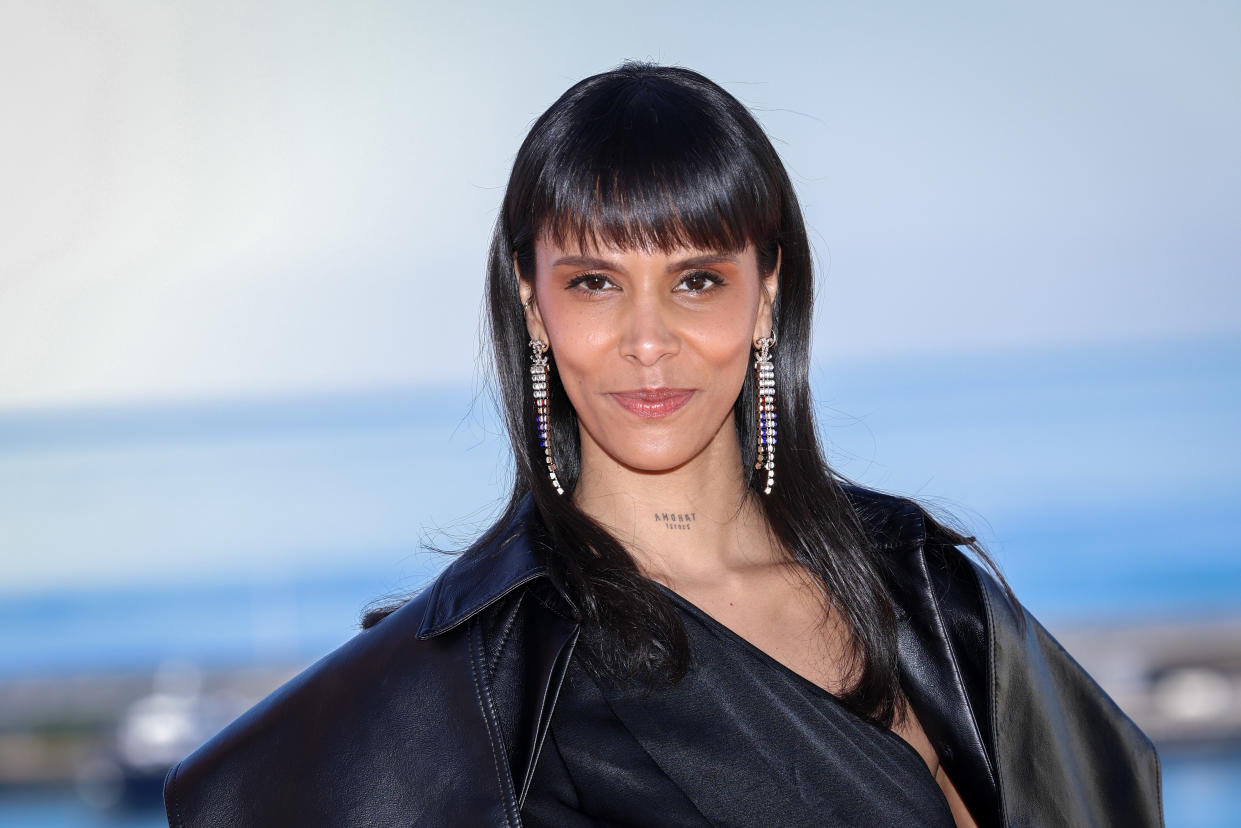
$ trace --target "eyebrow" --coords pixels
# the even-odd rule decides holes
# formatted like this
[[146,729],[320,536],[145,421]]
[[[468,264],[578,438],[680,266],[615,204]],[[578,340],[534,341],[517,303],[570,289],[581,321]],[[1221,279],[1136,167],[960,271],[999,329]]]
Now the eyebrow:
[[[739,260],[737,256],[721,253],[714,253],[695,256],[671,263],[667,269],[668,273],[691,268],[723,264],[737,264]],[[614,262],[595,257],[576,255],[571,255],[558,258],[552,262],[552,267],[565,266],[613,270],[625,274],[625,269]]]

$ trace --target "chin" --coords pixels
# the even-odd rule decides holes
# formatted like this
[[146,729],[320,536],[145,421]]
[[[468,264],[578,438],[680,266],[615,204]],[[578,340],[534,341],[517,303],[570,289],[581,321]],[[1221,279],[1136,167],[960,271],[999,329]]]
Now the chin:
[[672,471],[688,462],[688,457],[671,458],[643,456],[632,460],[624,458],[615,458],[622,464],[635,471],[653,474]]
[[677,445],[660,444],[646,445],[618,445],[605,442],[597,442],[598,447],[613,460],[623,466],[636,471],[654,473],[670,471],[680,467],[691,461],[703,449],[683,444]]

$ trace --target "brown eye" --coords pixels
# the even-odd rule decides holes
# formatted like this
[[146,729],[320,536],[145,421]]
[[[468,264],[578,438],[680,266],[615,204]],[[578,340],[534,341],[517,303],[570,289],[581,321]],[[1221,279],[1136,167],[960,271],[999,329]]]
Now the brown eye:
[[683,291],[693,294],[700,294],[706,292],[723,283],[723,280],[714,274],[703,271],[695,271],[683,277],[679,284]]
[[592,273],[580,275],[571,280],[568,285],[569,290],[579,287],[579,286],[588,292],[593,293],[602,291],[612,284],[608,278],[602,274]]

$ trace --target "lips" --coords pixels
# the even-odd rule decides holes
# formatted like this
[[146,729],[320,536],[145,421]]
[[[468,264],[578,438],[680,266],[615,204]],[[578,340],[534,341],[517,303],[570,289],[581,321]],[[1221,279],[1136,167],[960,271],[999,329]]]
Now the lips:
[[686,405],[694,393],[694,389],[679,389],[662,388],[658,389],[640,389],[632,391],[611,393],[611,395],[616,402],[635,415],[644,418],[656,418],[668,416]]

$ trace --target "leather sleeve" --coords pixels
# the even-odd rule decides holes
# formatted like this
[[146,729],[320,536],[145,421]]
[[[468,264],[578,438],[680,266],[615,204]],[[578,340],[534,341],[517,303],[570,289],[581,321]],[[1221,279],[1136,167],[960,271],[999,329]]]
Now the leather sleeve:
[[989,721],[996,753],[1000,795],[1007,824],[1038,826],[1163,826],[1160,768],[1155,746],[1041,624],[1018,603],[1013,603],[994,577],[972,562],[987,620],[991,674]]
[[989,571],[953,545],[931,539],[916,564],[922,576],[903,579],[905,599],[921,601],[902,623],[902,652],[910,698],[948,771],[980,825],[1027,826],[1163,826],[1159,765],[1155,747],[1091,677]]
[[170,826],[178,828],[298,825],[438,826],[510,824],[500,773],[477,772],[498,766],[494,733],[484,718],[480,702],[476,658],[462,640],[470,635],[472,622],[424,641],[414,635],[426,609],[426,591],[372,628],[365,630],[278,689],[174,767],[165,781],[165,802]]

